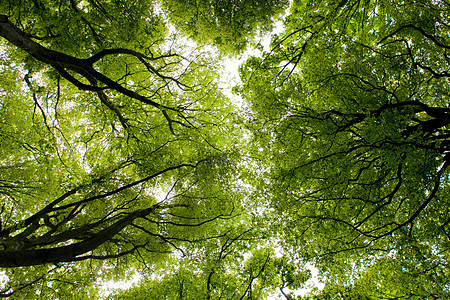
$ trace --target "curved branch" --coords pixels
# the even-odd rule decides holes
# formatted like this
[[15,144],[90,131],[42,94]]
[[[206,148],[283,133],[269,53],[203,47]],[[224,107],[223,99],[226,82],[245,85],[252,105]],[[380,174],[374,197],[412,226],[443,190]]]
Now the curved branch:
[[424,29],[418,26],[417,26],[410,24],[408,25],[404,25],[400,27],[396,30],[390,34],[381,39],[381,40],[377,43],[380,44],[385,40],[393,36],[403,30],[409,28],[418,31],[424,36],[430,40],[437,46],[446,49],[450,49],[450,46],[444,44],[439,41],[438,41],[436,37],[430,34],[426,33]]
[[[30,39],[28,35],[11,23],[6,15],[0,15],[0,35],[14,45],[28,53],[36,59],[44,63],[53,67],[63,77],[80,89],[88,91],[101,91],[105,89],[112,89],[124,95],[159,109],[165,109],[175,111],[179,111],[179,109],[162,105],[121,85],[102,73],[94,69],[93,63],[99,60],[106,55],[118,53],[130,54],[138,58],[144,64],[147,69],[163,79],[173,81],[179,85],[184,86],[178,79],[160,74],[157,70],[148,64],[144,59],[152,59],[152,58],[131,50],[119,49],[104,50],[87,59],[81,59],[53,50],[44,47]],[[84,84],[73,76],[69,74],[67,70],[70,70],[87,79],[91,84]],[[102,83],[107,87],[100,87],[92,84],[94,80]]]
[[109,240],[127,226],[131,224],[135,219],[144,217],[154,211],[155,207],[154,206],[146,209],[136,211],[128,215],[84,241],[69,245],[55,248],[49,248],[33,250],[11,251],[6,251],[0,252],[0,267],[8,268],[15,267],[38,265],[49,263],[53,263],[74,261],[85,258],[79,256],[97,248]]

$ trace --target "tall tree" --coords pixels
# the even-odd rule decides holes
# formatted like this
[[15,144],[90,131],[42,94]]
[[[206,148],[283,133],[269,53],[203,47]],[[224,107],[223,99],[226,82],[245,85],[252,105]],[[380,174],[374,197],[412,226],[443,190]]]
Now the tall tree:
[[155,13],[149,1],[0,1],[1,66],[2,70],[0,110],[1,120],[0,179],[1,217],[0,240],[0,266],[8,280],[0,294],[4,297],[56,297],[60,296],[91,297],[98,293],[95,282],[113,275],[125,277],[127,271],[157,268],[159,262],[170,261],[171,252],[183,253],[188,246],[222,234],[222,223],[242,211],[239,189],[231,183],[235,175],[237,154],[232,144],[239,135],[229,123],[233,117],[232,108],[217,86],[214,69],[215,57],[176,43],[177,39],[167,33],[163,19]]
[[[254,132],[255,156],[267,162],[270,187],[260,191],[264,195],[271,195],[271,204],[279,217],[272,216],[274,229],[282,231],[285,248],[302,255],[304,261],[314,261],[327,277],[329,296],[361,283],[374,285],[364,290],[353,289],[354,294],[340,295],[349,298],[366,295],[369,290],[378,292],[377,297],[434,297],[446,291],[450,213],[448,209],[449,122],[447,53],[450,44],[448,26],[448,4],[444,2],[410,2],[399,4],[388,1],[343,1],[339,3],[298,1],[293,3],[284,34],[274,39],[272,51],[261,58],[251,58],[242,70],[243,86],[240,91],[250,104],[248,127]],[[384,274],[401,270],[406,274],[401,281],[418,273],[427,274],[417,279],[418,287],[393,290]],[[277,221],[280,217],[284,221],[282,225]]]

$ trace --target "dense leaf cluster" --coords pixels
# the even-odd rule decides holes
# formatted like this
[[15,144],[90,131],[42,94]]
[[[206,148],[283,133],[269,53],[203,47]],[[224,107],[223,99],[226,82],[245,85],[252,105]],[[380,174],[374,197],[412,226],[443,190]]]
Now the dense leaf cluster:
[[447,52],[449,48],[448,2],[408,1],[400,3],[387,1],[343,1],[339,4],[294,1],[286,21],[286,32],[273,40],[272,50],[261,58],[251,58],[241,70],[245,81],[240,92],[250,104],[252,114],[247,126],[256,133],[254,143],[264,151],[255,150],[262,161],[269,156],[265,181],[270,181],[271,205],[284,220],[283,226],[274,218],[273,227],[283,232],[284,244],[303,259],[315,261],[326,277],[327,285],[318,297],[345,298],[448,298],[448,253],[450,213],[448,209],[449,122]]
[[[250,45],[259,45],[254,36],[271,30],[276,19],[287,8],[287,1],[83,0],[0,0],[0,266],[1,270],[0,297],[70,299],[265,299],[271,297],[294,299],[448,299],[450,291],[449,269],[450,215],[449,205],[450,125],[449,89],[450,7],[446,1],[292,1],[284,22],[284,32],[272,35],[270,49],[247,59],[240,69],[242,83],[233,90],[243,98],[243,107],[237,107],[220,88],[222,58],[243,52]],[[140,281],[129,289],[108,289],[113,283],[130,280],[134,275]],[[300,292],[310,285],[311,270],[320,274],[321,288]],[[194,44],[213,46],[206,51]]]

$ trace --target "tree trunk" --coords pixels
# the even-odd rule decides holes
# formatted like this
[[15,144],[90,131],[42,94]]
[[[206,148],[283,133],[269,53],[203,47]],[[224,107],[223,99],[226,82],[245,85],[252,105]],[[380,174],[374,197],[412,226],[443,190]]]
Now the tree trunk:
[[69,245],[55,248],[14,251],[4,251],[0,252],[0,268],[6,268],[39,265],[50,263],[69,262],[79,260],[81,255],[91,251],[97,248],[109,240],[127,226],[131,224],[133,220],[147,215],[155,209],[153,207],[147,209],[136,211],[123,218],[106,228],[102,230],[90,238],[84,241]]

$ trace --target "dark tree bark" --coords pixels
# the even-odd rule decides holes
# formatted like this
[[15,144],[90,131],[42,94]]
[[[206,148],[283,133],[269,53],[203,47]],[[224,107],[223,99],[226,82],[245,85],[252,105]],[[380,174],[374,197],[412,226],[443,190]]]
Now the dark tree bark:
[[135,219],[144,217],[151,213],[154,209],[153,207],[147,209],[136,211],[124,217],[108,227],[102,230],[88,239],[74,244],[54,248],[16,251],[0,251],[0,267],[4,268],[25,266],[40,265],[48,263],[54,263],[76,261],[90,258],[81,256],[97,248],[101,245],[109,240],[127,226],[131,224]]
[[[133,245],[133,249],[122,249],[111,254],[96,256],[88,253],[103,245],[114,243],[115,236],[130,225],[160,239],[167,243],[172,238],[133,224],[134,220],[144,218],[154,224],[161,222],[150,220],[149,215],[159,211],[176,207],[188,207],[180,203],[161,205],[157,203],[147,208],[130,210],[116,209],[105,211],[103,217],[83,223],[74,228],[63,228],[66,223],[76,218],[88,204],[100,199],[104,199],[130,189],[170,171],[187,167],[196,168],[204,159],[195,164],[182,164],[164,169],[141,179],[124,185],[115,189],[61,205],[62,201],[66,200],[88,185],[80,186],[70,190],[45,206],[40,211],[20,222],[1,231],[0,246],[4,248],[0,252],[0,268],[7,268],[77,261],[93,258],[104,259],[121,256],[132,253],[138,248],[147,246],[148,240],[138,244],[134,243],[132,239],[124,238],[123,242]],[[182,223],[166,222],[176,226],[198,226],[217,219],[220,215],[196,224],[187,225]],[[52,223],[51,219],[58,215],[64,215],[62,219]],[[130,200],[124,199],[124,203],[130,206],[137,197]],[[103,177],[92,180],[94,184],[100,182]],[[39,229],[45,229],[45,233],[38,233]],[[118,168],[112,171],[109,175],[113,174]],[[18,231],[21,233],[11,234]]]
[[[81,90],[96,92],[100,100],[104,104],[117,115],[124,128],[128,127],[126,118],[122,115],[120,111],[108,98],[105,93],[106,90],[110,90],[151,106],[161,111],[168,122],[171,132],[174,133],[172,126],[173,121],[184,126],[189,126],[181,122],[172,120],[165,111],[173,111],[181,116],[184,112],[179,108],[166,106],[152,100],[153,96],[157,94],[149,96],[144,95],[127,88],[95,69],[94,64],[109,55],[129,55],[135,57],[145,68],[150,73],[155,75],[163,82],[162,85],[167,86],[169,82],[173,82],[179,87],[186,90],[191,88],[184,84],[177,78],[163,74],[156,68],[151,65],[149,61],[154,61],[170,57],[175,57],[177,54],[168,54],[155,57],[146,55],[142,53],[129,49],[120,48],[112,49],[105,49],[97,53],[86,59],[82,59],[56,51],[47,48],[32,40],[29,35],[10,22],[6,15],[0,15],[0,35],[18,48],[26,52],[39,61],[54,68],[60,75]],[[85,79],[88,83],[83,82],[72,75],[74,73]]]

